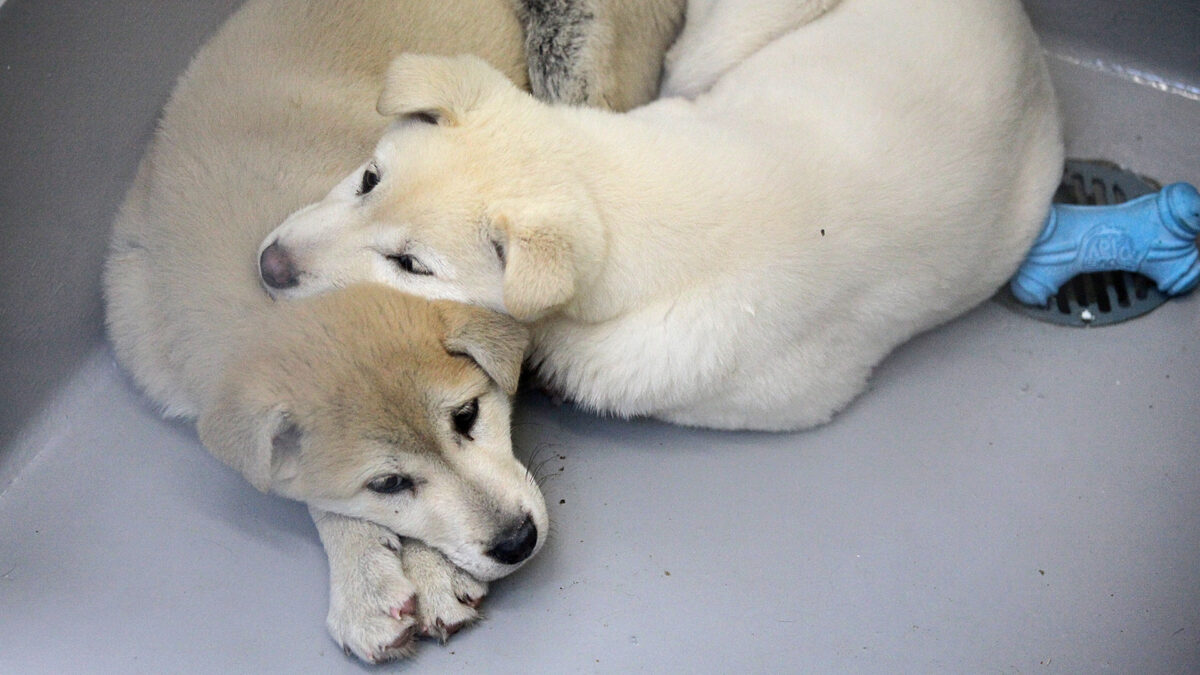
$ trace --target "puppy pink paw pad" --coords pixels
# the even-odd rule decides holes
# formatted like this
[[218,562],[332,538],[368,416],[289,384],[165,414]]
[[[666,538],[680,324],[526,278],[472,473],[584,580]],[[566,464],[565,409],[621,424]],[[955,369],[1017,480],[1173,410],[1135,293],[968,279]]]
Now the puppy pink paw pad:
[[393,607],[389,613],[392,617],[398,620],[405,616],[415,616],[417,609],[417,600],[415,595],[410,597],[399,607]]

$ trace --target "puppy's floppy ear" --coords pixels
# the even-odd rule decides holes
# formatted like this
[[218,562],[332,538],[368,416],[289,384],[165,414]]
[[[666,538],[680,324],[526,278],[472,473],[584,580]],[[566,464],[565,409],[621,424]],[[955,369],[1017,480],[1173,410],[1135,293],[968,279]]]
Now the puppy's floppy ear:
[[463,118],[496,92],[516,88],[505,76],[483,60],[473,55],[463,55],[451,57],[416,54],[402,54],[393,61],[385,77],[384,87],[377,104],[378,113],[387,116],[420,115],[428,121],[451,126],[460,124]]
[[435,301],[446,325],[446,334],[442,341],[448,353],[466,355],[475,361],[484,372],[510,396],[516,393],[522,365],[529,340],[528,330],[510,317],[484,308],[447,301]]
[[504,309],[522,323],[533,322],[575,297],[581,279],[598,262],[606,247],[599,217],[584,198],[575,198],[568,202],[533,204],[504,204],[495,209],[490,217],[493,231],[492,236],[504,267]]
[[504,264],[503,297],[505,308],[512,317],[522,322],[535,321],[572,298],[576,291],[576,252],[566,233],[546,219],[527,213],[517,220],[507,215],[497,215],[492,218]]
[[198,423],[199,438],[214,455],[239,472],[257,489],[266,493],[298,476],[302,432],[290,417],[284,404],[269,402],[254,386],[226,377],[216,401],[201,413]]

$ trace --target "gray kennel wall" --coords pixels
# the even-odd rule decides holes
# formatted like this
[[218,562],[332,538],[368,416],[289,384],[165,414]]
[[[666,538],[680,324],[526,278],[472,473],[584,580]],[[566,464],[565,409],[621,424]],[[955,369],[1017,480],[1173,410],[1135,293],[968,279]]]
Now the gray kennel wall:
[[109,2],[10,0],[0,6],[0,220],[3,242],[0,246],[0,448],[0,492],[24,462],[17,454],[19,435],[54,392],[104,339],[100,276],[110,224],[173,83],[205,38],[241,3],[236,0],[140,0]]

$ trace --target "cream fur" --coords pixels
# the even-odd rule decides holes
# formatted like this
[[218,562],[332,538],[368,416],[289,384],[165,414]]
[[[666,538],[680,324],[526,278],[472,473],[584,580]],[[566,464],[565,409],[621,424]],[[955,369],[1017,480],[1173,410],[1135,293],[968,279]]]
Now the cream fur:
[[[278,306],[259,288],[252,256],[258,241],[283,217],[356,165],[387,124],[374,110],[379,84],[390,60],[403,51],[480,54],[522,87],[526,81],[520,26],[507,0],[319,0],[250,0],[200,52],[178,84],[115,224],[104,277],[109,335],[119,360],[168,416],[198,418],[204,444],[258,486],[309,503],[330,560],[329,630],[338,643],[367,661],[381,661],[411,652],[417,632],[442,637],[478,617],[475,607],[490,580],[515,569],[486,557],[487,544],[528,513],[544,541],[548,518],[542,496],[510,449],[509,401],[528,336],[509,319],[472,308],[430,304],[383,288],[356,289],[315,304]],[[473,440],[451,431],[450,413],[473,396],[479,396],[480,414]],[[382,496],[364,489],[365,482],[393,472],[420,479],[414,491]]]
[[[412,83],[409,100],[390,102],[400,116],[376,147],[372,161],[384,178],[370,195],[355,196],[353,173],[323,200],[292,215],[263,243],[277,242],[293,254],[301,284],[276,296],[297,297],[365,278],[425,295],[479,303],[533,323],[532,364],[551,387],[595,410],[719,428],[796,429],[824,422],[864,389],[870,371],[895,345],[987,299],[1015,269],[1044,220],[1064,157],[1056,102],[1036,38],[1018,0],[855,1],[692,0],[683,34],[668,56],[664,99],[625,115],[539,104],[476,59],[400,58],[392,72]],[[406,274],[385,256],[410,254],[429,275]],[[432,105],[454,111],[438,125],[422,124],[419,111]]]
[[818,18],[843,0],[691,0],[687,5],[688,20],[667,57],[667,78],[662,84],[662,97],[681,96],[691,98],[706,90],[720,77],[771,42],[791,31]]

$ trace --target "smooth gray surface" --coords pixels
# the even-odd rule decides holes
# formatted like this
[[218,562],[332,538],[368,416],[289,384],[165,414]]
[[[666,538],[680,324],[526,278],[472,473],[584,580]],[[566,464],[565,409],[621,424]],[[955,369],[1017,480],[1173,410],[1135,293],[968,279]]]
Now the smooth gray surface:
[[123,0],[119,2],[13,0],[0,7],[0,355],[0,490],[26,458],[11,456],[15,436],[103,337],[99,278],[110,225],[174,81],[204,39],[240,0]]
[[1200,69],[1200,4],[1192,0],[1141,0],[1134,2],[1111,0],[1078,1],[1068,0],[1027,0],[1025,4],[1045,43],[1053,49],[1072,52],[1081,57],[1095,59],[1126,69],[1150,73],[1171,82],[1188,84],[1200,95]]
[[[517,415],[516,441],[541,467],[554,526],[547,549],[520,573],[496,585],[484,606],[490,620],[392,670],[534,672],[1200,672],[1200,297],[1192,295],[1131,324],[1083,332],[1033,323],[992,303],[903,347],[877,371],[869,392],[827,427],[799,435],[728,434],[601,419],[526,396]],[[0,300],[3,357],[0,423],[0,672],[357,672],[363,668],[340,653],[324,632],[326,565],[303,507],[259,494],[203,451],[190,427],[160,421],[117,368],[100,340],[97,277],[109,221],[176,73],[234,0],[52,3],[14,0],[0,7]],[[1195,4],[1039,1],[1032,4],[1067,113],[1070,154],[1112,159],[1161,179],[1200,182],[1200,100],[1153,89],[1079,56],[1106,53],[1105,63],[1149,65],[1179,84],[1200,81],[1200,66],[1175,39],[1200,30]],[[1164,8],[1168,41],[1147,6]],[[1134,35],[1120,45],[1105,29]],[[1088,20],[1064,21],[1084,6]]]

